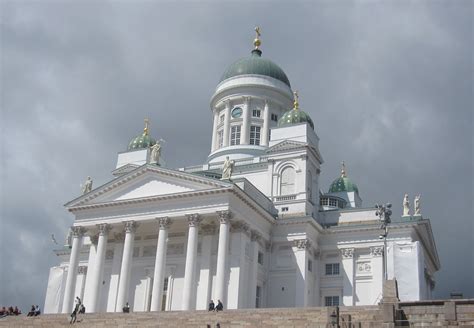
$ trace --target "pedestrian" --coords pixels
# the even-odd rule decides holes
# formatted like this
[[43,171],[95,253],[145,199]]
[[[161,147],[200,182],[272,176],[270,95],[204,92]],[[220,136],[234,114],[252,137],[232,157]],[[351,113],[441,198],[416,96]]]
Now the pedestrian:
[[219,299],[218,302],[215,308],[216,311],[222,311],[223,309],[223,304]]
[[208,311],[215,311],[215,305],[212,299],[209,304]]
[[75,323],[77,319],[77,315],[80,311],[82,303],[79,297],[76,297],[75,302],[76,303],[73,311],[70,316],[71,316],[70,324],[71,324]]

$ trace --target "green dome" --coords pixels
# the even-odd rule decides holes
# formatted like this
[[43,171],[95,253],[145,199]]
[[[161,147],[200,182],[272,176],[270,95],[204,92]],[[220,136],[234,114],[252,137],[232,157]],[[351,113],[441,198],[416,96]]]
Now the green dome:
[[329,193],[340,192],[354,192],[358,193],[358,188],[356,184],[352,182],[349,178],[345,176],[341,176],[341,177],[333,181],[329,189]]
[[314,131],[314,124],[310,116],[305,112],[301,110],[297,109],[293,109],[288,111],[278,120],[278,127],[288,126],[290,125],[302,123],[307,122],[311,127]]
[[251,56],[244,58],[240,59],[229,66],[222,76],[220,82],[235,76],[250,74],[254,74],[268,76],[276,79],[284,83],[291,88],[289,80],[284,71],[277,65],[271,61],[267,59],[261,57],[262,52],[258,49],[254,49]]
[[149,136],[147,132],[145,132],[141,135],[137,136],[131,140],[128,146],[128,150],[139,149],[143,149],[148,148],[156,144],[156,140]]

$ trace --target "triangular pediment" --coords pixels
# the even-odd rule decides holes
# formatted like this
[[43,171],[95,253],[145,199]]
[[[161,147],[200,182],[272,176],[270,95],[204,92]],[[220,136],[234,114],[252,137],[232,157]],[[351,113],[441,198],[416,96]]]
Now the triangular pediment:
[[272,146],[273,147],[268,148],[266,152],[268,153],[272,153],[285,151],[294,150],[304,147],[307,145],[305,142],[294,141],[290,140],[285,140],[281,142]]
[[104,203],[111,203],[129,200],[182,194],[215,189],[232,187],[232,184],[221,181],[179,171],[167,169],[154,165],[144,165],[122,175],[117,178],[66,204],[66,207],[70,207],[90,205]]
[[118,176],[120,176],[130,172],[136,169],[139,165],[129,163],[129,164],[124,165],[112,171],[112,174],[117,177]]

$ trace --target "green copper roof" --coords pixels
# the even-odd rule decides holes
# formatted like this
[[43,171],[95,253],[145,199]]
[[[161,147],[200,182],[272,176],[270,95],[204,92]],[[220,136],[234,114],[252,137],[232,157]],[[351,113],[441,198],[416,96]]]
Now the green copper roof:
[[334,180],[329,189],[329,193],[338,192],[357,192],[358,194],[358,188],[356,184],[354,183],[348,178],[344,176],[345,177],[339,177],[338,179]]
[[128,150],[149,148],[155,144],[156,144],[156,140],[150,137],[147,132],[145,132],[141,135],[137,136],[131,140],[128,146]]
[[268,76],[277,79],[284,83],[291,88],[289,80],[284,71],[277,65],[271,61],[267,59],[261,57],[262,52],[258,49],[254,49],[250,57],[242,58],[230,65],[221,77],[220,82],[235,76],[243,75],[248,74],[254,74]]
[[305,112],[301,110],[297,109],[293,109],[288,111],[279,119],[278,123],[278,127],[280,127],[307,122],[311,127],[314,131],[314,124],[310,116]]

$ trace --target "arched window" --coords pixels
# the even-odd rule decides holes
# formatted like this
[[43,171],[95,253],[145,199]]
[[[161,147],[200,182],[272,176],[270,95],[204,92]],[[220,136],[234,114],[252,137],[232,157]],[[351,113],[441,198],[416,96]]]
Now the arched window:
[[294,194],[295,192],[295,172],[294,168],[290,167],[284,168],[281,174],[280,193],[282,195]]

